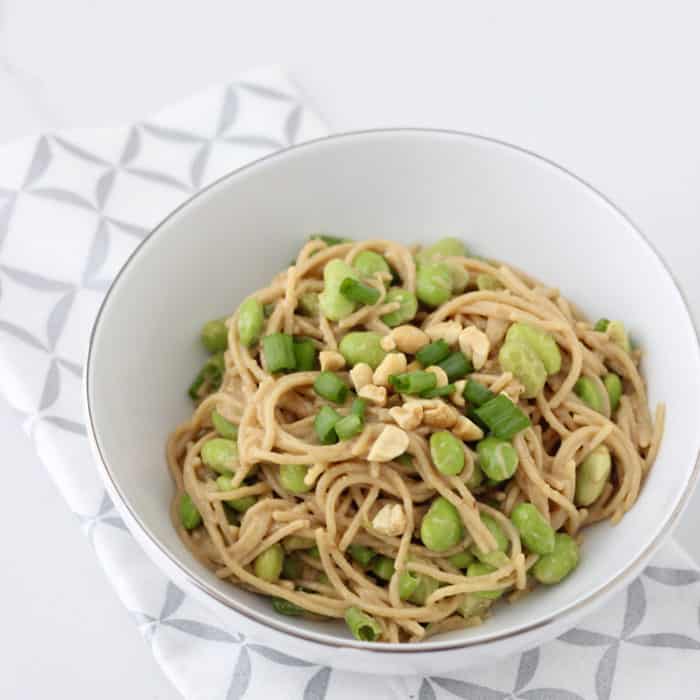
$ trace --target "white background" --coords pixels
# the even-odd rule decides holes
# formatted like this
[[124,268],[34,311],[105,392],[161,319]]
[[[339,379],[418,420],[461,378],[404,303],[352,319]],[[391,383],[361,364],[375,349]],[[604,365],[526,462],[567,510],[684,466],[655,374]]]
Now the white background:
[[[332,1],[181,2],[170,0],[0,0],[0,143],[40,130],[125,123],[211,83],[228,81],[244,69],[279,62],[303,88],[333,131],[383,126],[435,126],[485,133],[528,147],[568,167],[609,195],[640,225],[670,265],[700,322],[700,92],[698,88],[700,4],[693,2],[488,2]],[[0,554],[3,634],[0,697],[13,699],[59,697],[115,699],[176,697],[100,570],[87,542],[19,430],[19,418],[0,400],[3,482],[3,536]],[[700,496],[695,496],[677,536],[700,563]],[[620,269],[620,285],[634,269]]]

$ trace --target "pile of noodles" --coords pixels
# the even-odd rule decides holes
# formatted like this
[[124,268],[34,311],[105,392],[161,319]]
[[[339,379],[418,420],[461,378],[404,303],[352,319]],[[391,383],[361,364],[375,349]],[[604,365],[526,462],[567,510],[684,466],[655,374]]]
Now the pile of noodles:
[[[466,485],[476,454],[468,447],[465,471],[457,476],[442,475],[432,463],[428,446],[429,425],[411,432],[408,450],[416,467],[413,473],[397,462],[368,462],[368,451],[384,425],[393,424],[387,408],[401,399],[396,395],[386,407],[368,405],[363,432],[351,440],[320,446],[312,422],[324,402],[311,388],[318,372],[301,372],[272,376],[265,371],[259,347],[245,348],[238,339],[237,313],[228,319],[229,339],[224,380],[219,390],[203,398],[189,420],[178,426],[168,440],[167,458],[177,488],[172,511],[186,491],[202,515],[203,526],[189,532],[173,517],[180,535],[192,552],[221,578],[253,591],[286,600],[315,615],[341,619],[349,606],[357,606],[380,622],[383,642],[418,641],[434,633],[479,623],[479,618],[464,619],[456,610],[466,592],[509,589],[511,601],[534,585],[528,572],[538,555],[526,555],[508,515],[519,502],[531,501],[556,529],[575,536],[581,528],[606,518],[616,523],[634,504],[645,476],[656,456],[663,428],[664,408],[660,405],[652,422],[637,351],[625,352],[604,333],[596,332],[578,310],[555,290],[508,266],[469,257],[451,259],[474,276],[488,273],[504,287],[494,292],[469,289],[431,312],[420,311],[412,323],[424,329],[445,319],[476,326],[487,334],[492,348],[485,366],[470,376],[496,393],[505,392],[529,416],[532,425],[512,439],[520,460],[515,476],[507,482],[470,492]],[[351,262],[362,249],[381,253],[400,276],[402,288],[416,291],[415,249],[382,239],[329,246],[315,239],[302,248],[295,263],[254,295],[262,304],[274,306],[262,334],[283,332],[313,339],[319,350],[337,349],[341,337],[351,330],[391,331],[380,318],[399,306],[381,300],[337,322],[303,315],[297,307],[300,294],[323,290],[323,266],[335,257]],[[525,322],[553,335],[562,353],[562,366],[534,399],[521,399],[522,386],[498,364],[498,352],[510,322]],[[214,474],[200,460],[202,444],[215,436],[210,417],[213,409],[238,426],[239,459],[229,492],[218,491]],[[297,551],[304,564],[301,579],[271,583],[254,576],[252,563],[263,550],[293,535],[314,540],[320,557]],[[454,504],[463,520],[465,539],[451,550],[438,553],[423,547],[418,536],[421,519],[433,498],[439,495]],[[449,564],[448,557],[474,544],[488,552],[496,543],[478,515],[490,513],[510,539],[508,562],[488,575],[469,578]],[[603,492],[590,509],[575,506],[576,466],[599,444],[606,444],[613,457],[613,473]],[[394,559],[396,572],[390,582],[379,582],[354,563],[346,549],[356,543]],[[398,576],[404,569],[432,577],[441,584],[421,606],[399,599]],[[385,503],[402,503],[408,525],[400,537],[385,536],[372,529],[372,518]],[[279,464],[310,464],[306,479],[315,488],[299,496],[283,490],[279,478]],[[590,409],[571,391],[580,376],[590,377],[605,402],[601,413]],[[624,390],[613,420],[602,379],[610,370],[622,376]],[[258,499],[236,525],[229,522],[222,502],[253,495]],[[347,370],[338,373],[349,383]]]

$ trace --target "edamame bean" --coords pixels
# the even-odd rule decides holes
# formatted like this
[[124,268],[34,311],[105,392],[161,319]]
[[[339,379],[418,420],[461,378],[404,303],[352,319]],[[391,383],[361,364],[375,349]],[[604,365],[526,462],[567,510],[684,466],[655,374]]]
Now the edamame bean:
[[280,472],[279,476],[282,487],[291,492],[297,494],[305,493],[311,490],[312,486],[305,483],[304,479],[308,470],[308,466],[301,464],[282,464],[280,467]]
[[460,473],[464,467],[465,463],[465,457],[463,443],[451,433],[447,431],[434,432],[430,437],[430,451],[432,460],[436,468],[442,473],[448,475],[455,475]]
[[[467,574],[468,577],[472,577],[483,576],[492,573],[497,570],[495,567],[483,562],[478,561],[473,563],[468,567]],[[480,599],[490,600],[494,600],[502,596],[504,589],[491,590],[477,591],[471,594]]]
[[355,270],[342,260],[335,259],[328,262],[324,268],[324,290],[319,296],[319,307],[322,314],[330,320],[338,321],[352,313],[356,307],[356,303],[346,298],[340,291],[340,286],[347,277],[359,281]]
[[603,378],[603,382],[608,394],[611,412],[611,415],[617,409],[622,393],[622,382],[619,376],[613,373],[609,373]]
[[275,543],[256,557],[254,564],[254,572],[257,577],[269,582],[274,582],[278,580],[282,571],[284,559],[284,551],[279,543]]
[[477,275],[476,280],[477,288],[481,291],[495,291],[503,289],[503,285],[493,276],[482,272],[481,274]]
[[559,372],[561,368],[561,354],[557,344],[553,336],[535,327],[525,323],[513,323],[509,329],[506,336],[506,343],[514,341],[522,342],[530,346],[535,352],[544,365],[548,375]]
[[458,610],[465,619],[476,617],[481,617],[488,609],[492,603],[489,599],[480,598],[472,593],[464,594],[464,597],[458,608]]
[[202,521],[202,517],[188,493],[183,493],[180,499],[179,508],[180,519],[183,526],[186,530],[191,530],[199,526]]
[[419,300],[430,307],[435,307],[444,303],[449,300],[452,294],[452,279],[449,267],[443,263],[435,262],[422,264],[418,266],[416,276],[416,294]]
[[386,353],[381,346],[381,337],[378,333],[357,331],[349,333],[343,337],[339,345],[339,350],[348,364],[352,366],[362,362],[367,364],[374,369],[378,366],[385,357]]
[[352,544],[348,546],[347,551],[350,556],[364,568],[368,567],[372,560],[376,556],[376,552],[370,548],[360,545]]
[[227,474],[234,470],[238,460],[238,450],[237,443],[232,440],[224,438],[213,438],[204,444],[201,450],[201,458],[204,464],[214,470],[222,474]]
[[238,331],[240,340],[244,345],[249,347],[259,340],[264,326],[265,319],[263,305],[258,300],[253,297],[248,297],[241,305],[239,309],[238,320]]
[[413,574],[417,576],[418,582],[412,594],[408,598],[409,601],[419,605],[425,605],[428,598],[439,586],[439,582],[434,578],[424,575]]
[[381,627],[375,619],[357,607],[351,606],[345,612],[345,620],[347,625],[355,638],[361,641],[365,641],[374,642],[381,636]]
[[574,392],[584,403],[597,412],[602,412],[603,404],[602,399],[597,388],[592,379],[588,377],[580,377],[574,385]]
[[419,575],[414,572],[404,570],[399,576],[399,596],[401,600],[406,600],[411,599],[419,585]]
[[375,251],[365,250],[357,254],[353,260],[352,265],[359,274],[364,277],[373,277],[378,273],[385,273],[391,276],[391,270],[389,265],[384,257]]
[[201,340],[206,349],[211,353],[221,352],[227,349],[228,345],[228,331],[225,324],[222,320],[211,320],[204,324],[201,331]]
[[387,293],[384,303],[392,303],[397,302],[401,305],[398,309],[381,317],[382,321],[392,328],[411,321],[415,316],[417,311],[418,303],[416,296],[410,291],[397,287],[391,287]]
[[217,410],[213,410],[211,416],[213,426],[219,435],[223,438],[234,440],[237,440],[238,434],[238,426],[230,422],[221,415]]
[[554,584],[560,582],[574,570],[578,564],[580,556],[578,546],[573,538],[563,533],[556,533],[554,549],[550,554],[542,555],[532,569],[533,575],[541,584]]
[[493,536],[496,542],[496,550],[488,552],[478,549],[475,545],[472,549],[472,554],[483,563],[499,568],[509,562],[506,553],[509,547],[509,540],[499,523],[492,516],[487,513],[480,513],[480,519]]
[[506,440],[490,436],[479,441],[477,445],[477,452],[479,459],[479,465],[486,476],[495,481],[500,482],[508,479],[512,477],[516,470],[519,462],[517,452],[510,442]]
[[[255,495],[250,495],[235,499],[228,500],[224,502],[239,513],[244,513],[258,501]],[[220,475],[216,481],[217,487],[220,491],[224,492],[233,490],[232,481],[232,477],[228,475]]]
[[484,474],[481,468],[478,463],[474,462],[472,472],[469,478],[465,483],[467,487],[470,491],[473,491],[479,487],[482,483],[484,479]]
[[522,383],[525,389],[523,398],[534,398],[542,389],[546,381],[547,374],[544,364],[535,351],[529,344],[517,341],[510,341],[503,344],[499,352],[499,361],[503,370],[510,372]]
[[600,445],[589,453],[577,469],[576,475],[575,500],[576,505],[583,506],[590,506],[600,497],[610,476],[612,465],[610,450],[604,445]]
[[371,562],[370,570],[379,578],[388,582],[392,577],[395,570],[393,559],[385,556],[378,556]]
[[628,334],[622,321],[614,320],[609,322],[607,329],[607,333],[611,341],[617,345],[626,352],[630,352],[631,348]]
[[461,240],[454,237],[446,237],[439,240],[434,244],[423,249],[416,255],[417,262],[424,263],[439,260],[445,257],[465,257],[468,253],[465,245]]
[[420,533],[423,544],[432,551],[441,552],[453,547],[461,541],[464,529],[462,521],[455,506],[443,497],[437,497],[422,520]]
[[555,531],[532,503],[519,503],[511,513],[511,520],[518,531],[524,544],[531,552],[542,555],[551,553],[554,549],[555,537]]
[[474,560],[474,555],[468,550],[464,550],[464,551],[453,555],[448,558],[448,562],[453,566],[458,569],[466,569]]

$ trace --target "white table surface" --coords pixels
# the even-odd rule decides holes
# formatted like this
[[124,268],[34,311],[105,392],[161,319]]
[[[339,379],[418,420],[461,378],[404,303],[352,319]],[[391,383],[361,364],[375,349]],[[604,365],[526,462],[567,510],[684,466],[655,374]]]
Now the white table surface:
[[[43,129],[116,124],[139,118],[162,105],[260,64],[279,63],[298,81],[334,130],[403,125],[446,127],[491,135],[526,146],[563,164],[596,185],[632,216],[668,261],[700,323],[700,93],[697,88],[700,43],[697,39],[700,5],[692,2],[591,2],[574,4],[555,2],[375,2],[281,1],[175,3],[170,0],[60,0],[0,0],[0,143]],[[21,433],[18,416],[0,400],[0,424],[5,492],[19,495],[5,500],[3,519],[5,534],[0,552],[3,601],[3,658],[0,668],[0,698],[70,697],[112,699],[178,697],[161,672],[103,575],[89,545]],[[678,537],[700,564],[700,494],[696,494],[678,531]],[[21,538],[13,535],[12,525],[31,502],[40,509],[22,524]]]

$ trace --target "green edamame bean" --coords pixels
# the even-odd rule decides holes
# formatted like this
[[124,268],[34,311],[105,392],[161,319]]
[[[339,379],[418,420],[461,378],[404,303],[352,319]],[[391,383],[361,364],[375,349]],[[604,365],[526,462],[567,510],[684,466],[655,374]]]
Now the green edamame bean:
[[227,474],[234,470],[238,459],[238,450],[237,443],[232,440],[224,438],[213,438],[204,444],[201,450],[201,458],[204,464],[214,470],[222,474]]
[[434,244],[423,249],[416,255],[416,260],[421,263],[427,263],[447,257],[464,257],[468,254],[466,247],[462,241],[454,237],[446,237],[441,239]]
[[312,486],[305,483],[304,479],[308,470],[308,466],[301,464],[282,464],[280,467],[280,483],[282,487],[291,492],[297,494],[305,493],[311,490]]
[[577,396],[592,409],[598,412],[602,412],[603,405],[602,398],[599,393],[598,389],[592,379],[588,377],[580,377],[574,385],[574,391]]
[[304,315],[314,317],[318,315],[320,310],[319,298],[319,294],[314,292],[307,292],[300,295],[298,299],[298,305]]
[[217,410],[213,410],[211,416],[212,423],[214,428],[221,437],[226,439],[237,440],[238,434],[238,426],[225,419]]
[[364,568],[366,568],[375,557],[377,552],[367,547],[360,545],[352,544],[348,546],[347,551],[350,556]]
[[503,370],[511,372],[523,385],[525,389],[523,398],[534,398],[542,389],[546,381],[547,374],[544,364],[535,351],[529,344],[514,340],[503,344],[499,352],[499,361]]
[[481,291],[495,291],[503,289],[503,285],[494,277],[486,273],[477,274],[476,280],[477,288]]
[[472,593],[464,594],[464,597],[458,608],[458,610],[465,619],[476,617],[481,617],[488,609],[492,603],[492,601],[484,598],[480,598]]
[[[225,501],[225,503],[239,513],[244,513],[258,501],[255,495],[250,495],[239,498]],[[216,483],[219,490],[224,492],[233,490],[232,481],[232,477],[228,475],[222,475],[217,478]]]
[[608,394],[611,412],[611,415],[617,409],[622,393],[622,382],[618,374],[610,373],[603,378],[603,382]]
[[474,560],[474,555],[468,550],[464,550],[464,551],[453,555],[448,558],[448,562],[453,566],[458,569],[466,569]]
[[381,347],[381,337],[378,333],[372,332],[351,332],[344,336],[339,345],[339,350],[348,364],[353,366],[359,363],[365,363],[374,369],[379,365],[386,355],[386,353]]
[[553,374],[559,372],[561,368],[561,354],[554,337],[538,328],[525,323],[513,323],[509,329],[506,336],[506,342],[513,341],[523,342],[531,347],[542,362],[548,374]]
[[335,259],[328,262],[324,268],[324,290],[319,296],[319,307],[322,314],[330,320],[338,321],[352,313],[356,307],[356,303],[350,300],[340,292],[340,287],[344,279],[348,278],[359,281],[357,273],[350,265],[339,259]]
[[458,512],[454,505],[442,497],[437,497],[422,520],[420,533],[423,544],[432,551],[444,551],[454,546],[460,542],[463,536],[463,524]]
[[377,556],[372,562],[369,569],[379,578],[388,582],[392,577],[395,570],[394,563],[394,559],[384,556]]
[[428,306],[435,307],[440,305],[449,300],[452,294],[452,279],[449,268],[445,263],[433,262],[418,265],[416,276],[416,293],[419,300]]
[[484,474],[489,478],[497,482],[504,481],[512,477],[516,470],[519,462],[517,452],[510,442],[506,440],[490,436],[479,441],[477,445],[477,452],[479,460],[479,465]]
[[410,291],[397,287],[393,287],[389,289],[385,298],[385,303],[399,302],[400,308],[381,317],[382,321],[392,328],[411,321],[415,317],[418,306],[418,302],[416,296]]
[[601,495],[610,476],[612,465],[610,450],[604,445],[600,445],[589,453],[577,469],[576,475],[575,500],[576,505],[583,506],[588,506],[594,503]]
[[[497,570],[495,567],[483,562],[478,561],[473,563],[468,567],[467,574],[468,577],[472,577],[483,576],[492,573]],[[490,600],[494,600],[502,596],[504,590],[488,590],[473,592],[472,595],[480,599]]]
[[204,324],[201,331],[201,339],[204,346],[210,353],[222,352],[228,348],[228,331],[225,324],[222,320],[211,320]]
[[249,297],[239,306],[238,323],[238,331],[240,340],[244,345],[249,347],[259,340],[262,333],[265,321],[264,309],[262,303],[253,297]]
[[254,562],[254,572],[257,577],[269,582],[274,582],[278,580],[282,571],[284,559],[284,551],[279,543],[275,543],[257,556]]
[[474,462],[472,472],[469,478],[466,482],[466,486],[470,491],[474,491],[476,489],[481,485],[484,480],[484,474],[481,468],[478,463]]
[[419,585],[419,575],[414,572],[404,570],[399,576],[399,596],[401,600],[406,600],[411,599]]
[[465,457],[463,443],[451,433],[447,431],[434,432],[430,437],[430,450],[432,460],[439,472],[448,475],[455,475],[460,473],[464,467],[465,463]]
[[199,526],[202,521],[201,515],[188,493],[183,493],[180,499],[179,508],[180,519],[183,526],[186,530],[191,530]]
[[541,556],[532,569],[533,575],[541,584],[554,584],[560,582],[574,570],[578,564],[580,558],[578,545],[569,535],[562,533],[556,533],[554,549],[551,553]]
[[470,278],[469,273],[463,266],[456,262],[452,261],[447,261],[446,263],[450,272],[452,287],[452,294],[458,294],[463,292],[468,286]]
[[439,582],[434,578],[424,575],[419,575],[413,574],[417,576],[418,582],[412,594],[408,598],[409,601],[419,605],[425,605],[428,598],[439,586]]
[[532,552],[542,555],[551,553],[554,549],[555,539],[555,531],[532,503],[520,503],[513,510],[510,517],[519,533],[524,544]]
[[496,542],[496,550],[489,552],[483,551],[474,546],[471,551],[480,562],[499,568],[508,562],[508,558],[505,554],[509,547],[509,540],[502,528],[495,518],[487,513],[480,513],[480,519],[493,536]]
[[607,329],[607,333],[611,341],[617,345],[626,352],[631,351],[631,346],[628,334],[622,321],[614,320],[609,322]]
[[391,269],[385,258],[381,254],[368,250],[364,250],[357,254],[353,260],[352,265],[359,274],[364,277],[373,277],[378,273],[385,273],[391,276]]

